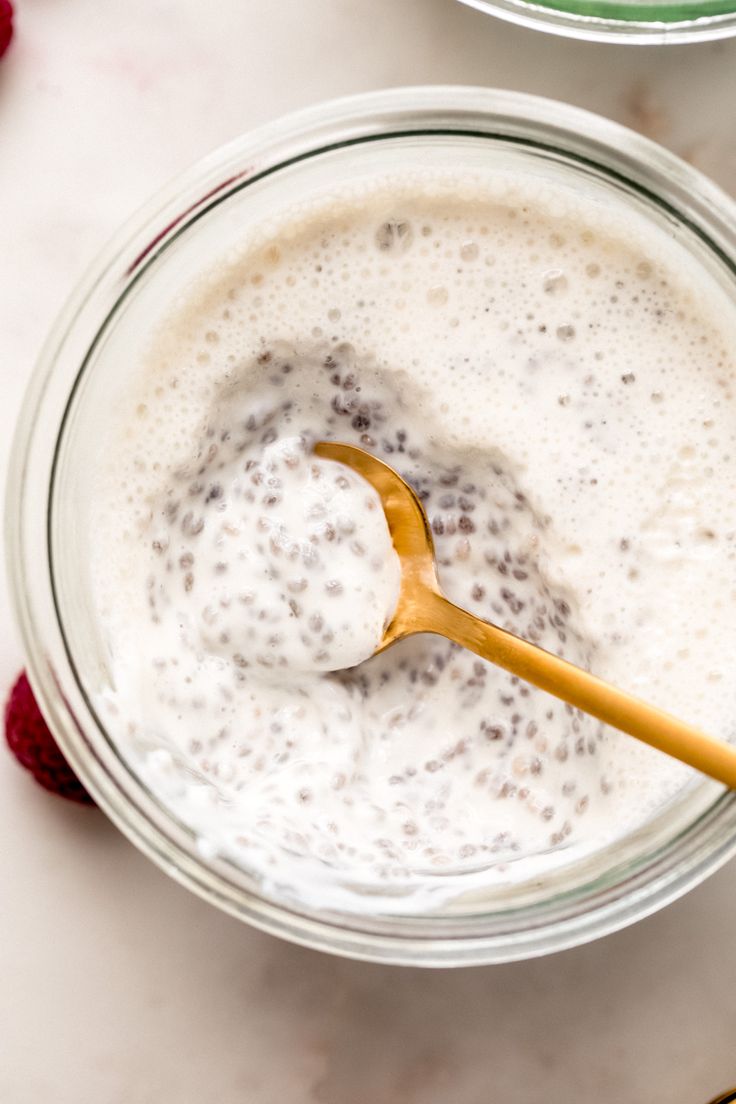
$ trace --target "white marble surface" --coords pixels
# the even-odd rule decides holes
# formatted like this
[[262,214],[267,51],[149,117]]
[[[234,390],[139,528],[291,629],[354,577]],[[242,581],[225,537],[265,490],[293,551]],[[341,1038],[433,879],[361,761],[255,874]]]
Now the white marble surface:
[[[71,807],[39,791],[6,754],[0,753],[0,1103],[5,1104],[308,1104],[574,1104],[701,1104],[736,1080],[736,867],[728,868],[686,899],[638,926],[596,944],[544,960],[493,969],[428,972],[390,969],[342,961],[279,943],[215,912],[169,880],[135,851],[97,812]],[[157,187],[201,154],[258,122],[317,99],[388,85],[429,82],[493,84],[546,94],[599,111],[655,136],[736,192],[736,43],[654,50],[569,43],[508,26],[446,0],[127,0],[18,0],[18,38],[0,67],[0,464],[4,471],[12,426],[27,377],[47,326],[82,269],[118,224]],[[22,662],[1,588],[0,686],[3,691]]]

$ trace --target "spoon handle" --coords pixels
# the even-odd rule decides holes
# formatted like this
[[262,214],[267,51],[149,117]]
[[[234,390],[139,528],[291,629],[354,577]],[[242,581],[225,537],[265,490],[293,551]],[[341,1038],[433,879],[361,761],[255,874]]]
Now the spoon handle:
[[452,603],[442,595],[434,592],[425,609],[427,621],[424,631],[438,632],[524,680],[610,725],[680,760],[729,787],[736,789],[736,748],[634,697],[561,658],[509,632],[476,617]]

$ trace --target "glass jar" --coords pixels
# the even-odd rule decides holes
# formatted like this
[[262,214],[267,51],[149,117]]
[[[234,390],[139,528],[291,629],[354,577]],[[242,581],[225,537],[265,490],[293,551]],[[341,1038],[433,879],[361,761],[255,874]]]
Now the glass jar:
[[722,286],[736,306],[736,208],[713,184],[660,147],[610,122],[564,105],[514,93],[455,87],[430,87],[380,92],[318,106],[265,126],[206,158],[147,205],[107,248],[72,297],[47,342],[29,388],[13,447],[6,521],[11,583],[31,680],[46,717],[68,759],[105,812],[133,842],[170,875],[226,911],[274,934],[333,953],[392,963],[441,966],[501,962],[542,954],[591,940],[645,916],[692,888],[736,852],[736,796],[705,780],[632,835],[509,895],[489,894],[430,916],[356,915],[307,909],[267,895],[248,872],[221,858],[203,854],[192,832],[159,802],[118,751],[93,708],[93,690],[105,677],[105,663],[91,608],[82,516],[87,507],[86,477],[102,442],[96,430],[101,405],[111,404],[151,311],[182,288],[232,241],[232,233],[331,179],[414,158],[457,164],[491,158],[535,169],[541,184],[550,173],[637,209],[675,238]]
[[736,34],[736,9],[733,0],[540,0],[534,3],[523,0],[460,0],[469,6],[520,25],[573,38],[614,43],[650,45],[700,42],[729,37]]

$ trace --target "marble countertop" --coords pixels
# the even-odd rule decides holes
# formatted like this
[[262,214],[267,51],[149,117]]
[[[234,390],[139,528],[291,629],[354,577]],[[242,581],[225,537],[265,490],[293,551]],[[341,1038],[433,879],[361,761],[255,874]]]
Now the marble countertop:
[[[0,1099],[3,1104],[241,1104],[527,1104],[543,1100],[548,1104],[702,1104],[736,1081],[736,868],[731,866],[669,909],[616,936],[551,958],[498,968],[427,972],[354,963],[289,946],[219,914],[168,879],[130,846],[98,812],[69,806],[37,789],[6,753],[0,755]],[[31,367],[48,326],[80,273],[118,224],[167,179],[207,151],[257,123],[319,99],[389,85],[429,82],[478,83],[545,94],[601,112],[656,138],[736,192],[736,43],[658,49],[591,46],[517,29],[448,0],[199,0],[18,0],[17,39],[0,65],[0,463],[5,470],[12,427]],[[4,692],[22,661],[1,584],[0,688]]]

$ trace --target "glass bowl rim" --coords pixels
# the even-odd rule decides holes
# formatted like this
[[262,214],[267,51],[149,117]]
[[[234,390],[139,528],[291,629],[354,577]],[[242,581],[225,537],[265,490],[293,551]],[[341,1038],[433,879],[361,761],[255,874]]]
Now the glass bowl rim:
[[[487,934],[397,935],[340,915],[338,924],[229,884],[190,849],[188,853],[163,833],[108,771],[99,751],[87,739],[83,704],[56,615],[48,540],[41,557],[42,581],[35,569],[32,587],[28,576],[38,565],[39,502],[28,490],[34,466],[42,471],[47,508],[53,473],[39,456],[43,417],[58,411],[54,371],[83,314],[123,258],[130,258],[124,274],[129,278],[154,260],[200,207],[226,199],[235,179],[231,169],[249,158],[265,157],[273,172],[291,161],[281,147],[312,157],[323,149],[325,133],[338,143],[403,134],[408,119],[417,131],[466,133],[469,120],[475,119],[477,136],[502,138],[531,126],[571,156],[578,146],[592,154],[604,151],[630,168],[667,178],[680,195],[700,204],[703,218],[717,210],[736,259],[736,207],[710,181],[659,146],[605,119],[566,105],[523,94],[458,86],[426,86],[387,90],[327,102],[284,117],[248,133],[202,159],[151,200],[128,221],[82,279],[49,336],[29,386],[13,444],[6,509],[6,540],[12,593],[34,690],[63,751],[106,813],[135,844],[176,879],[226,911],[292,941],[356,958],[412,965],[471,965],[525,958],[585,942],[649,914],[688,890],[736,853],[736,795],[722,795],[687,831],[700,830],[700,839],[689,839],[680,865],[631,884],[621,898],[602,891],[594,908],[527,925],[525,930]],[[66,409],[73,392],[60,391]],[[64,432],[61,420],[53,450]],[[670,850],[680,842],[677,836],[667,843]],[[282,160],[271,161],[275,147]]]

